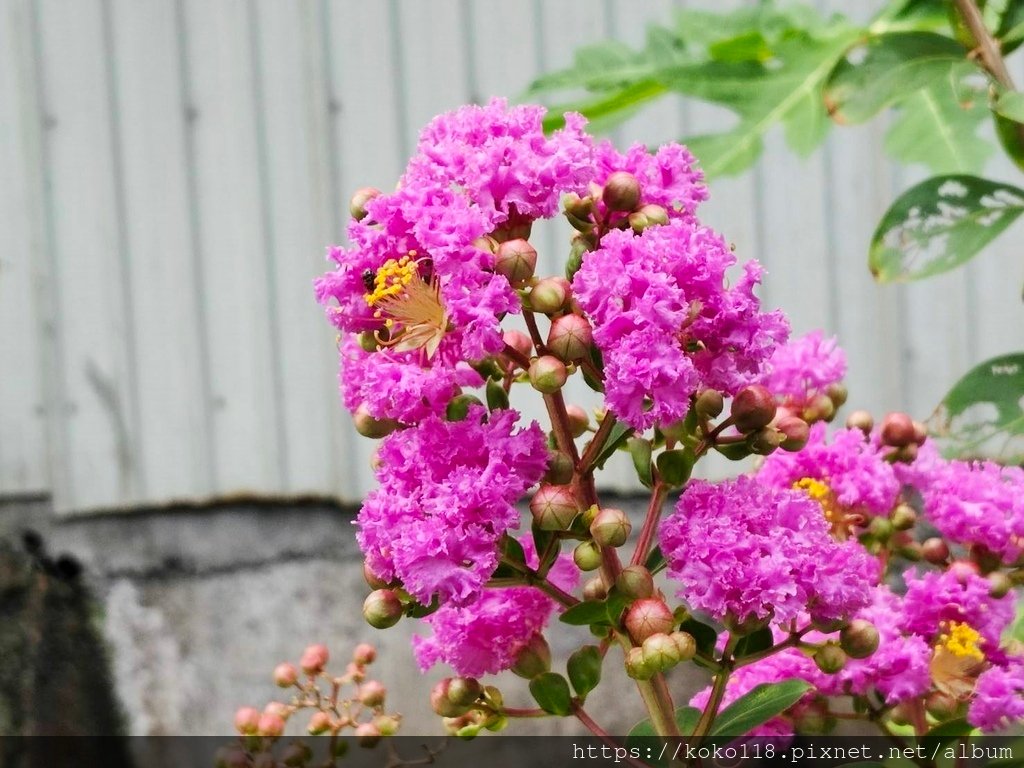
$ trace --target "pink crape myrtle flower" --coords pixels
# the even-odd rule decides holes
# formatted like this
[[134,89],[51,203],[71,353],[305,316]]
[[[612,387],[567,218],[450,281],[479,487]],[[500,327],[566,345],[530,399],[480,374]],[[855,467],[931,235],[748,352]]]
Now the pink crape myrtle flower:
[[397,578],[411,595],[426,605],[436,595],[445,603],[462,606],[476,598],[498,563],[498,541],[507,530],[519,527],[520,517],[515,504],[525,490],[537,482],[546,469],[548,456],[543,433],[535,422],[519,430],[513,429],[519,414],[511,410],[496,410],[489,413],[481,406],[471,407],[465,420],[450,422],[431,415],[417,426],[394,433],[381,442],[376,474],[381,486],[368,495],[357,518],[357,538],[372,572],[387,582]]
[[666,225],[650,227],[637,237],[630,231],[613,231],[603,236],[600,248],[586,255],[573,281],[574,295],[593,323],[595,341],[604,358],[606,403],[617,416],[639,430],[685,417],[692,394],[704,387],[730,394],[761,377],[763,364],[788,335],[788,326],[781,312],[762,313],[754,289],[762,273],[757,263],[748,261],[735,285],[728,287],[725,271],[736,262],[730,248],[717,233],[690,220],[675,220]]
[[[419,667],[425,672],[438,663],[447,663],[459,676],[478,677],[485,674],[495,674],[513,666],[519,654],[535,636],[543,630],[556,606],[556,602],[534,586],[487,588],[472,602],[462,606],[443,606],[424,620],[434,632],[430,637],[415,636],[412,641]],[[548,573],[549,582],[570,593],[578,584],[579,572],[569,555],[562,554]],[[539,562],[531,537],[520,538],[529,567],[536,568]]]
[[996,598],[990,595],[991,585],[987,579],[974,573],[960,573],[955,570],[919,572],[909,568],[904,575],[906,587],[901,613],[903,630],[933,641],[941,635],[949,624],[954,622],[967,625],[980,634],[980,650],[987,655],[999,653],[1000,637],[1014,618],[1014,600],[1012,595]]
[[829,386],[841,382],[846,375],[847,365],[845,353],[839,346],[836,337],[825,338],[822,331],[816,330],[796,338],[777,348],[768,363],[766,374],[759,383],[775,394],[781,405],[797,413],[812,402],[818,396],[823,395]]
[[968,710],[967,719],[971,725],[988,733],[1002,731],[1024,718],[1024,659],[1016,657],[1003,666],[993,666],[981,673],[978,678]]
[[750,618],[771,619],[781,624],[808,613],[811,620],[826,622],[850,617],[870,601],[872,586],[878,582],[878,563],[856,541],[835,542],[820,507],[800,491],[772,489],[752,477],[743,477],[716,484],[694,480],[680,498],[675,513],[660,524],[660,544],[669,564],[668,574],[678,584],[678,596],[695,608],[721,620],[729,617],[740,622]]

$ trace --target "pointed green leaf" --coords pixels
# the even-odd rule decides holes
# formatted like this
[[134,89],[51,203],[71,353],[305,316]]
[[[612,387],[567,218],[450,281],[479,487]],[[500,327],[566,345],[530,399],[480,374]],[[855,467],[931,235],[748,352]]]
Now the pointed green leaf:
[[958,266],[972,257],[1013,222],[1024,210],[1024,189],[967,175],[949,175],[927,179],[904,193],[885,214],[872,239],[869,262],[872,273],[882,282],[916,279],[940,273]]
[[645,562],[645,566],[653,575],[667,567],[667,561],[659,545],[655,546],[649,554]]
[[507,409],[509,406],[509,401],[508,394],[499,382],[492,380],[488,380],[485,390],[487,405],[490,410],[501,409]]
[[769,648],[773,645],[774,641],[772,632],[770,628],[765,627],[741,638],[737,644],[734,653],[735,658],[740,658],[760,652]]
[[600,683],[601,675],[602,657],[597,646],[587,645],[577,650],[569,658],[567,664],[567,673],[573,688],[581,699],[583,698]]
[[600,469],[603,468],[606,461],[620,446],[624,445],[627,439],[633,434],[633,429],[627,424],[618,420],[612,427],[604,445],[596,458],[595,463],[596,467]]
[[971,734],[975,730],[963,717],[938,724],[931,728],[921,741],[926,754],[932,754],[938,749],[945,745],[959,740]]
[[689,449],[675,449],[673,450],[665,451],[658,455],[656,463],[661,478],[668,486],[676,488],[682,487],[688,480],[695,463],[695,457],[693,451]]
[[638,477],[640,481],[644,486],[649,488],[653,486],[652,456],[652,446],[650,441],[640,438],[631,438],[626,442]]
[[988,458],[1011,464],[1024,463],[1024,353],[1015,353],[993,358],[977,366],[956,383],[944,399],[929,424],[933,435],[940,441],[948,455],[966,458]]
[[1004,91],[998,97],[993,105],[994,111],[1003,116],[1019,123],[1024,123],[1024,94],[1014,91]]
[[776,683],[759,685],[745,695],[739,698],[719,714],[711,730],[711,737],[732,736],[740,736],[780,714],[798,701],[811,686],[807,681],[792,679]]
[[681,623],[679,629],[692,635],[695,639],[698,651],[707,655],[713,654],[717,640],[718,634],[714,628],[691,617],[685,621]]
[[529,682],[529,690],[541,709],[552,714],[563,716],[570,714],[572,710],[571,694],[568,683],[564,677],[556,673],[546,672],[538,675]]

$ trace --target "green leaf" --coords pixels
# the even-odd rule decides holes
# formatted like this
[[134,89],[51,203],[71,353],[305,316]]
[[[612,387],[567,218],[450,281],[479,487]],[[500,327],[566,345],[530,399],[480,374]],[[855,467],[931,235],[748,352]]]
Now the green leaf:
[[617,588],[613,586],[609,592],[606,602],[606,615],[609,622],[613,625],[618,625],[621,616],[627,605],[631,602],[631,598],[628,597],[619,592]]
[[427,605],[414,601],[410,602],[405,609],[405,616],[412,618],[424,618],[432,614],[438,610],[440,606],[438,595],[434,595],[430,603]]
[[922,740],[925,753],[930,755],[943,746],[951,742],[958,741],[974,732],[974,729],[963,717],[938,724],[931,728]]
[[966,53],[963,46],[948,37],[933,33],[912,31],[888,33],[870,37],[839,62],[830,74],[824,93],[825,102],[833,119],[840,123],[855,124],[868,120],[884,108],[948,77],[953,66],[963,61]]
[[657,456],[657,467],[662,480],[671,487],[677,488],[683,486],[689,478],[696,460],[692,450],[688,449],[675,449],[663,452]]
[[619,447],[623,445],[632,434],[633,430],[629,425],[618,420],[613,426],[605,443],[595,460],[595,466],[602,470],[607,460]]
[[653,575],[667,567],[667,561],[659,545],[655,546],[650,552],[645,562],[645,566]]
[[1019,169],[1024,170],[1024,122],[1020,122],[995,113],[994,118],[997,136],[1003,148]]
[[997,98],[993,106],[993,110],[1004,117],[1019,123],[1024,123],[1024,94],[1014,91],[1004,91]]
[[597,646],[587,645],[577,650],[569,658],[567,664],[567,673],[573,688],[581,699],[583,698],[600,683],[601,675],[602,657]]
[[570,714],[572,710],[571,694],[568,683],[564,677],[556,673],[546,672],[538,675],[529,682],[529,690],[541,709],[552,714],[563,716]]
[[[638,723],[630,730],[625,743],[626,748],[639,750],[639,754],[649,756],[644,758],[645,763],[654,766],[668,766],[673,750],[667,750],[668,754],[661,753],[663,741],[657,734],[650,720],[646,719]],[[675,713],[675,719],[680,732],[686,735],[691,734],[695,729],[702,711],[692,707],[679,707]]]
[[[961,90],[958,94],[955,88],[958,82],[925,88],[901,102],[898,118],[891,124],[885,139],[886,150],[895,159],[906,164],[922,164],[934,173],[972,173],[981,171],[992,151],[990,142],[976,134],[989,115],[984,93]],[[962,69],[954,67],[954,71],[962,73]]]
[[660,82],[653,80],[645,80],[630,85],[602,97],[553,106],[543,120],[543,128],[547,133],[563,127],[565,123],[564,114],[568,112],[579,112],[589,120],[588,130],[597,133],[607,132],[631,117],[648,102],[664,94],[668,90]]
[[646,487],[651,488],[653,484],[652,451],[652,446],[649,440],[634,437],[629,439],[627,443],[637,475],[641,483]]
[[739,698],[719,714],[711,730],[711,737],[728,736],[740,736],[780,714],[798,701],[811,686],[806,681],[792,679],[776,683],[759,685],[745,695]]
[[509,406],[509,399],[507,393],[499,382],[489,379],[485,388],[487,405],[490,410],[501,409],[507,409]]
[[978,365],[957,382],[944,399],[929,423],[932,434],[943,444],[946,454],[965,458],[988,458],[1011,464],[1024,463],[1024,353],[1014,353],[993,358]]
[[869,265],[876,278],[883,282],[917,279],[949,270],[968,260],[1005,229],[1024,211],[1024,189],[967,175],[948,175],[927,179],[904,193],[887,211],[874,234],[870,248]]
[[679,629],[692,635],[695,639],[698,651],[709,656],[714,653],[715,647],[717,641],[718,633],[714,628],[691,617],[681,623]]
[[733,654],[737,658],[742,658],[746,656],[754,654],[772,647],[774,640],[771,628],[765,627],[741,638],[737,644]]
[[579,626],[609,623],[606,601],[586,600],[567,608],[559,617],[560,621],[570,625]]

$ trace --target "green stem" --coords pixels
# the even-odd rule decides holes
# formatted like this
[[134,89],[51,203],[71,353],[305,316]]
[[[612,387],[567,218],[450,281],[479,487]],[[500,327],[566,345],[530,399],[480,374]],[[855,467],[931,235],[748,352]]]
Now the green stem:
[[650,717],[653,728],[659,736],[683,738],[675,718],[674,706],[663,675],[659,673],[648,680],[636,680],[637,687]]
[[715,676],[710,696],[690,739],[699,745],[709,733],[719,710],[733,666],[731,655],[739,639],[734,635],[730,634],[722,656],[720,670]]

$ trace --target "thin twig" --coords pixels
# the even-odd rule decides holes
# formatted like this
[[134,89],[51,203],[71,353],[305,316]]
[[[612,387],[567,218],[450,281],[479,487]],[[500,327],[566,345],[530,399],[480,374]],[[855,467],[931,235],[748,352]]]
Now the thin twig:
[[1014,83],[1004,61],[999,43],[991,34],[985,24],[981,13],[974,0],[953,0],[958,12],[975,41],[979,55],[984,66],[998,83],[1008,90],[1016,90]]

